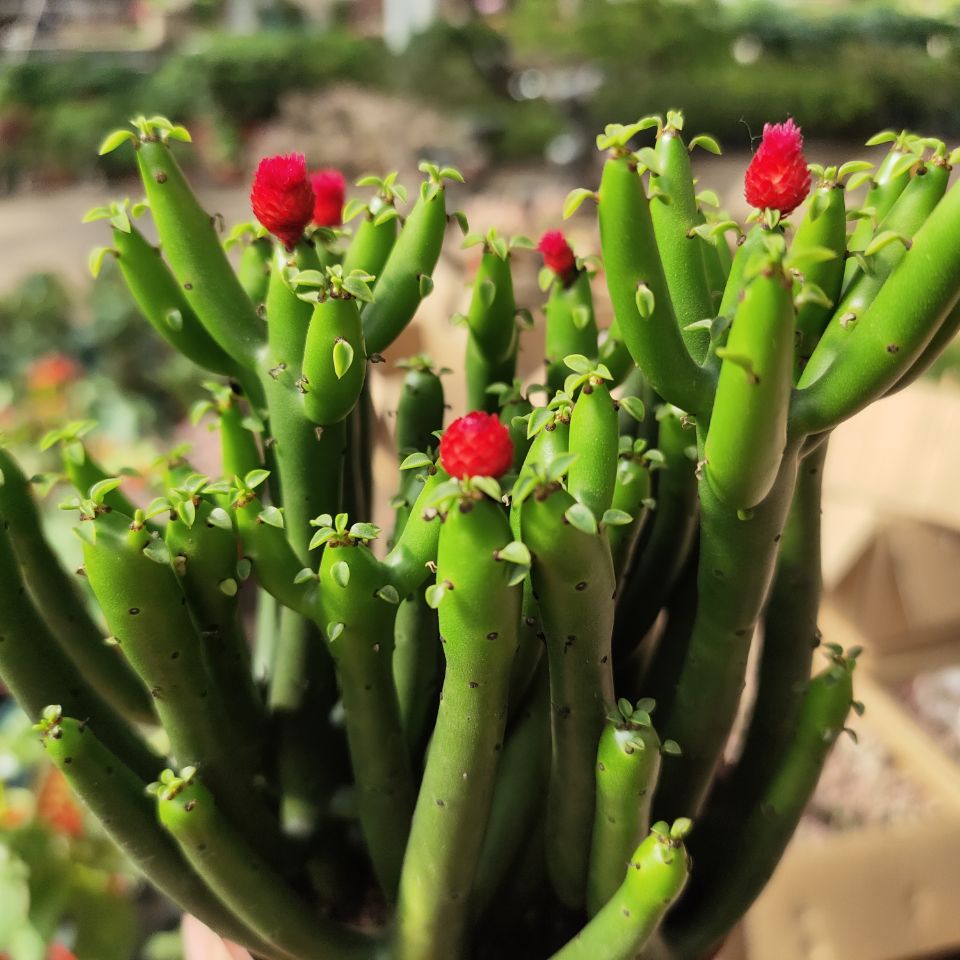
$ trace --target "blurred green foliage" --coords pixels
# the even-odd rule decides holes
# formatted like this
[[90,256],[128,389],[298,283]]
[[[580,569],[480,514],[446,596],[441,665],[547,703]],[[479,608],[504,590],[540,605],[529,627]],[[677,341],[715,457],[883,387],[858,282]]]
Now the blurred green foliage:
[[[227,36],[199,28],[183,48],[137,58],[96,54],[0,67],[0,134],[5,132],[7,180],[28,169],[50,176],[122,173],[125,161],[95,156],[100,134],[138,112],[163,113],[201,126],[206,134],[206,161],[237,161],[246,130],[276,113],[281,96],[294,89],[321,90],[334,81],[347,81],[419,97],[436,107],[465,114],[492,139],[502,159],[536,157],[554,135],[573,124],[583,131],[673,105],[683,107],[691,125],[746,143],[741,118],[752,127],[792,114],[819,137],[861,137],[889,124],[948,134],[960,128],[960,40],[956,26],[926,17],[861,4],[814,15],[768,1],[724,6],[712,0],[624,0],[573,5],[552,0],[522,0],[494,18],[477,17],[457,26],[439,21],[399,55],[390,54],[378,39],[357,36],[340,25],[322,34],[307,28],[264,30],[252,37]],[[578,93],[549,87],[550,76],[581,66],[592,68],[600,83]],[[548,80],[545,96],[526,101],[516,97],[510,78],[527,68],[539,69]]]

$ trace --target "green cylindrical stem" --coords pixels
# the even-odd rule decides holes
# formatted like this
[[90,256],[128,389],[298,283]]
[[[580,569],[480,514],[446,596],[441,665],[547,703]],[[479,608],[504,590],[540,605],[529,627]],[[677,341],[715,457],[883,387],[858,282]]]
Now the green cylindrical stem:
[[[608,286],[619,330],[634,360],[657,392],[671,402],[696,414],[704,413],[709,407],[712,390],[709,380],[687,351],[677,325],[655,239],[648,201],[636,169],[627,157],[611,157],[605,163],[600,187],[599,216],[601,244]],[[653,296],[653,308],[648,317],[640,314],[637,292],[646,287]]]
[[547,862],[553,886],[562,902],[573,909],[584,904],[594,809],[593,775],[597,748],[607,707],[613,700],[611,641],[613,625],[615,578],[609,546],[603,533],[587,534],[566,521],[565,512],[576,502],[566,490],[545,488],[534,493],[524,502],[521,513],[523,539],[533,554],[532,580],[546,639],[551,685],[553,759],[547,805]]
[[357,404],[366,376],[366,357],[358,301],[350,297],[339,299],[329,297],[316,305],[311,316],[303,360],[304,390],[304,409],[307,416],[313,423],[326,426],[344,420]]
[[[844,351],[849,340],[855,336],[859,323],[896,267],[903,261],[908,251],[901,241],[893,241],[871,256],[869,273],[862,270],[854,272],[816,349],[812,354],[798,383],[801,388],[808,386],[824,375],[838,355]],[[949,177],[949,168],[941,163],[919,168],[908,185],[879,226],[878,232],[892,231],[910,240],[923,224],[944,195]]]
[[564,358],[571,355],[581,355],[596,361],[598,354],[598,334],[594,311],[589,272],[582,270],[577,272],[571,283],[567,285],[558,277],[551,284],[549,297],[544,309],[546,319],[545,338],[545,351],[547,370],[547,385],[551,394],[561,390],[570,371],[564,362]]
[[686,348],[698,363],[703,363],[709,346],[709,332],[702,329],[686,329],[689,325],[714,316],[714,308],[708,284],[700,238],[691,231],[704,221],[697,204],[689,153],[678,131],[667,125],[659,134],[655,150],[661,165],[660,175],[650,174],[651,189],[657,191],[650,204],[650,209],[656,240],[677,322]]
[[813,385],[796,393],[791,414],[791,430],[797,434],[825,432],[884,394],[916,361],[955,305],[960,293],[960,188],[954,186],[938,204],[914,237],[911,248],[886,281],[874,301],[857,324],[855,333],[824,375]]
[[74,662],[67,658],[29,598],[5,527],[7,522],[4,516],[0,522],[0,661],[0,676],[22,708],[35,722],[50,703],[59,703],[73,715],[88,718],[97,725],[105,742],[137,775],[148,779],[155,775],[161,761],[130,728],[128,724],[86,681]]
[[165,537],[185,594],[200,629],[204,657],[210,674],[218,680],[231,721],[251,743],[262,745],[265,737],[265,716],[262,701],[253,681],[250,662],[250,653],[239,619],[238,606],[239,576],[237,572],[238,538],[231,519],[229,529],[211,522],[212,505],[201,499],[195,506],[195,520],[188,526],[181,516],[173,516],[167,524]]
[[446,671],[439,711],[417,804],[401,880],[394,960],[451,960],[461,954],[462,940],[469,915],[469,896],[482,849],[483,825],[487,822],[505,726],[511,662],[516,650],[521,594],[519,586],[510,586],[508,565],[497,559],[498,551],[511,540],[510,528],[500,505],[485,499],[452,506],[440,531],[436,583],[448,585],[439,607],[440,629],[446,660]]
[[546,668],[541,668],[527,699],[511,721],[511,728],[504,747],[498,769],[490,815],[485,832],[482,852],[471,897],[471,912],[475,919],[481,918],[491,903],[521,851],[527,837],[536,830],[535,822],[543,807],[543,789],[549,775],[550,753],[549,714],[549,681]]
[[926,373],[940,357],[946,348],[954,341],[960,328],[960,303],[957,303],[950,311],[938,327],[936,331],[913,364],[884,395],[889,396],[900,391],[914,382]]
[[697,613],[685,660],[672,701],[660,722],[661,734],[677,742],[684,753],[663,769],[655,800],[656,815],[669,810],[681,816],[696,816],[709,789],[737,710],[744,684],[747,658],[755,626],[772,579],[779,542],[792,498],[797,470],[797,450],[793,446],[785,453],[775,485],[766,499],[745,520],[719,500],[705,477],[699,484],[701,507]]
[[268,236],[254,238],[244,245],[237,270],[238,280],[253,305],[257,308],[265,302],[270,274],[270,262],[273,246]]
[[231,479],[235,477],[244,477],[249,471],[262,467],[262,459],[255,435],[246,422],[244,413],[235,397],[231,394],[229,403],[218,405],[217,413],[219,418],[220,432],[221,467],[224,477]]
[[445,188],[425,184],[396,241],[377,281],[374,302],[366,305],[363,311],[363,331],[367,351],[371,354],[384,352],[399,335],[413,317],[422,297],[421,278],[431,278],[439,258],[446,226]]
[[376,225],[374,216],[367,214],[362,217],[343,260],[343,275],[348,276],[353,270],[360,270],[378,279],[382,272],[397,239],[399,222],[396,217]]
[[150,544],[150,533],[116,513],[106,513],[89,522],[95,533],[94,543],[84,542],[84,558],[88,578],[114,637],[154,697],[158,714],[170,740],[172,752],[180,763],[202,766],[209,781],[217,786],[223,807],[237,824],[242,824],[267,848],[278,831],[254,792],[252,779],[258,765],[255,746],[244,741],[242,733],[231,721],[220,682],[210,672],[202,654],[202,642],[176,574],[169,562],[155,562],[142,551]]
[[44,536],[40,514],[29,488],[29,482],[12,456],[0,446],[0,514],[24,579],[35,603],[43,610],[45,618],[62,649],[97,692],[122,714],[137,722],[156,723],[156,716],[146,689],[124,660],[120,651],[104,642],[104,634],[88,613],[86,604]]
[[258,954],[275,957],[274,951],[242,923],[212,894],[203,881],[191,868],[170,838],[157,823],[155,802],[146,792],[147,781],[135,773],[101,742],[87,722],[64,716],[43,732],[45,753],[63,773],[74,791],[101,823],[107,834],[151,884],[171,899],[184,911],[192,914],[218,933]]
[[376,945],[366,937],[315,916],[309,905],[250,847],[221,812],[210,791],[195,780],[182,782],[178,789],[161,788],[159,803],[159,821],[171,834],[194,870],[214,893],[243,923],[274,948],[299,960],[369,960],[376,956]]
[[603,382],[595,383],[591,380],[584,384],[573,407],[569,432],[569,452],[578,456],[570,466],[567,478],[567,487],[571,494],[591,510],[598,521],[612,504],[616,482],[618,453],[619,425],[616,408],[607,388]]
[[587,892],[587,908],[589,916],[595,916],[612,898],[621,884],[633,853],[650,828],[650,809],[660,767],[660,740],[652,726],[620,718],[608,719],[600,739],[596,763],[596,806],[591,847]]
[[516,312],[509,253],[503,259],[493,249],[485,248],[474,280],[472,297],[467,314],[467,324],[480,351],[491,365],[502,364],[516,351],[517,333],[515,318]]
[[830,301],[830,306],[810,300],[798,308],[796,319],[796,341],[794,367],[794,383],[799,379],[840,296],[845,262],[846,236],[846,220],[845,197],[842,184],[827,181],[818,187],[810,201],[805,216],[798,227],[790,249],[793,256],[806,249],[821,247],[834,253],[834,259],[804,264],[803,269],[804,282],[816,284]]
[[565,946],[552,956],[551,960],[634,960],[659,927],[667,911],[683,890],[690,868],[690,863],[682,842],[658,833],[651,833],[637,848],[626,867],[625,876],[619,888],[599,913]]
[[[864,250],[874,235],[876,227],[886,215],[910,182],[911,166],[900,163],[909,155],[900,143],[895,143],[878,167],[874,175],[863,206],[873,211],[872,216],[860,219],[850,236],[847,247],[851,252]],[[859,268],[855,259],[852,258],[846,262],[843,280],[845,288]]]
[[608,369],[612,376],[610,383],[612,388],[624,382],[631,372],[636,369],[636,365],[625,343],[616,319],[614,320],[604,333],[598,352],[599,359]]
[[414,358],[408,361],[397,409],[395,441],[397,452],[401,460],[410,453],[424,451],[431,447],[436,447],[437,441],[434,432],[442,428],[445,409],[443,384],[427,358]]
[[361,825],[378,880],[387,898],[395,896],[414,804],[414,785],[392,672],[396,607],[376,595],[386,584],[386,574],[366,545],[332,540],[325,545],[319,573],[321,600],[328,644],[337,669]]
[[488,388],[495,383],[510,383],[515,379],[517,358],[516,351],[511,352],[504,360],[493,360],[484,353],[479,343],[471,332],[468,337],[467,347],[465,355],[465,373],[467,385],[467,407],[471,410],[481,410],[491,413],[497,413],[499,405],[499,399],[496,394],[488,392]]
[[795,319],[790,282],[778,265],[772,265],[748,284],[736,313],[724,353],[714,406],[704,447],[705,475],[718,497],[736,509],[749,509],[759,503],[769,492],[775,480],[786,443],[788,413],[792,380]]
[[617,575],[618,583],[622,582],[628,570],[637,543],[650,516],[650,510],[644,501],[649,501],[651,492],[651,477],[649,468],[640,457],[626,456],[618,459],[615,489],[611,506],[628,514],[633,518],[629,524],[608,526],[606,530]]
[[655,621],[682,569],[696,535],[698,518],[696,467],[696,443],[693,431],[684,428],[682,412],[663,407],[659,417],[658,448],[664,456],[664,467],[656,472],[655,485],[656,507],[646,532],[637,546],[634,563],[620,592],[617,608],[617,624],[614,642],[615,659],[622,660],[640,643]]
[[160,250],[150,244],[132,223],[128,232],[113,228],[113,244],[118,253],[118,265],[130,291],[140,310],[163,339],[198,366],[215,373],[236,377],[239,367],[207,332],[186,300],[184,293],[162,258]]
[[240,283],[221,246],[210,214],[203,210],[188,184],[168,145],[157,139],[141,141],[137,150],[138,166],[165,257],[188,302],[211,336],[234,361],[248,368],[253,368],[265,339],[265,331],[249,298]]
[[852,663],[841,662],[829,668],[811,681],[799,709],[794,734],[785,750],[779,754],[759,797],[750,807],[740,812],[742,819],[734,829],[725,830],[725,855],[713,874],[698,879],[671,943],[677,957],[688,960],[707,956],[746,911],[769,880],[785,849],[813,792],[827,757],[844,727],[853,699],[851,677]]
[[403,598],[425,583],[429,576],[426,563],[436,560],[438,540],[441,526],[436,509],[432,504],[436,489],[450,478],[442,468],[436,467],[426,473],[426,481],[411,509],[409,517],[400,537],[384,559],[384,564],[390,573],[390,580]]

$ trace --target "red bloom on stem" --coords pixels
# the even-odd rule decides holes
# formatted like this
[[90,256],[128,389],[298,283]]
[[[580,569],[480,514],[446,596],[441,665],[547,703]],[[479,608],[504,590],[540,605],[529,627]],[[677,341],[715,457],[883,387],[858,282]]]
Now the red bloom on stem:
[[545,266],[554,272],[564,284],[569,284],[577,272],[576,258],[563,233],[558,230],[544,232],[539,242],[537,250],[543,255]]
[[250,197],[254,214],[260,223],[290,249],[300,240],[313,215],[314,193],[307,176],[306,161],[302,154],[294,153],[265,158],[260,161],[254,177]]
[[346,189],[346,181],[343,174],[335,168],[325,168],[312,173],[310,179],[315,198],[312,221],[316,225],[322,227],[336,227],[341,225]]
[[800,129],[791,118],[781,124],[765,124],[761,143],[748,166],[745,176],[745,196],[748,203],[757,209],[774,209],[785,215],[794,210],[806,197],[810,188],[810,174],[803,153],[803,137]]
[[444,469],[453,477],[485,476],[500,477],[510,468],[513,460],[513,445],[508,429],[495,414],[474,411],[456,420],[446,428],[440,442],[440,462]]

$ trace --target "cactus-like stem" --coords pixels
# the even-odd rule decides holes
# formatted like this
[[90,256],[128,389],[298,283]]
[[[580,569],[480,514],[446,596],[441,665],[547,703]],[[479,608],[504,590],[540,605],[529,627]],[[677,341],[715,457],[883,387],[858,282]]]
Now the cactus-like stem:
[[724,832],[726,854],[713,873],[699,877],[675,927],[668,932],[675,955],[683,960],[694,960],[708,955],[755,899],[775,869],[815,787],[824,764],[836,740],[842,732],[853,701],[851,674],[855,661],[837,656],[834,664],[810,682],[796,719],[795,732],[787,748],[778,756],[756,801],[741,814],[742,820],[735,829]]
[[135,773],[99,739],[88,722],[63,715],[61,707],[52,707],[41,722],[42,740],[46,754],[65,776],[73,789],[92,813],[100,819],[107,834],[151,883],[183,909],[233,941],[265,957],[275,957],[275,952],[226,908],[191,869],[175,844],[157,823],[155,804],[146,791],[148,781]]
[[545,347],[547,370],[547,385],[551,394],[561,390],[569,371],[564,362],[565,357],[577,353],[595,361],[598,354],[598,338],[589,273],[585,270],[579,270],[569,286],[558,277],[552,283],[548,300],[544,308],[546,320]]
[[29,482],[12,456],[0,447],[0,519],[13,548],[25,582],[35,603],[39,606],[60,646],[99,694],[121,713],[138,722],[155,723],[156,717],[147,690],[124,660],[120,651],[104,642],[104,632],[93,622],[78,591],[45,538],[38,510],[29,488]]
[[689,822],[678,822],[670,829],[666,823],[658,823],[636,850],[626,866],[625,878],[611,899],[569,943],[552,956],[550,960],[593,960],[601,956],[608,960],[630,960],[635,957],[657,930],[669,908],[681,893],[686,882],[690,865],[682,839],[689,827]]

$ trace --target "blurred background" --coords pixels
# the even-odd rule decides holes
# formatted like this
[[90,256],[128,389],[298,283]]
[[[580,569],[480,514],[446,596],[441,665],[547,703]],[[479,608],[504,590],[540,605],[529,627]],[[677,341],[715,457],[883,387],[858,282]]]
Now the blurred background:
[[[421,157],[462,168],[468,182],[453,193],[475,229],[528,234],[559,226],[563,198],[572,187],[596,184],[600,161],[593,140],[605,124],[677,107],[686,113],[686,131],[719,137],[724,156],[696,155],[697,174],[737,218],[743,218],[742,175],[764,122],[794,117],[806,132],[808,160],[826,163],[883,155],[862,145],[876,131],[893,127],[960,142],[960,4],[946,0],[723,0],[0,0],[0,432],[33,471],[56,483],[57,460],[36,450],[43,433],[65,420],[96,420],[89,443],[110,469],[146,473],[158,459],[191,443],[199,465],[211,441],[189,421],[188,409],[204,393],[200,375],[142,322],[108,256],[96,281],[87,270],[88,252],[107,237],[104,224],[80,224],[86,209],[139,192],[128,150],[97,157],[101,137],[137,113],[164,114],[190,127],[195,144],[177,153],[209,209],[230,224],[251,218],[246,188],[257,159],[297,149],[315,166],[338,166],[349,178],[396,169],[411,186]],[[960,956],[960,916],[938,908],[944,894],[960,895],[960,502],[960,357],[956,344],[926,381],[876,406],[837,432],[826,477],[824,559],[829,598],[822,626],[831,641],[866,645],[859,695],[868,705],[857,746],[842,740],[797,839],[771,885],[724,956],[754,960],[876,960]],[[176,960],[184,951],[173,910],[141,886],[48,766],[26,720],[0,693],[0,960]],[[465,336],[447,321],[463,304],[478,251],[460,251],[452,233],[418,321],[377,373],[374,397],[381,413],[390,410],[397,384],[395,359],[423,350],[459,370]],[[539,315],[536,254],[516,256],[517,300]],[[50,533],[72,566],[80,562],[55,488],[47,498]],[[594,225],[585,210],[565,227],[580,255],[598,251]],[[522,373],[535,380],[542,357],[542,332],[527,333]],[[208,944],[187,960],[219,960]]]

